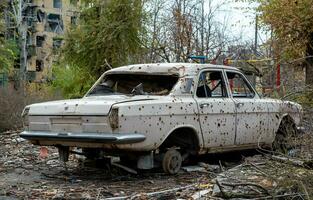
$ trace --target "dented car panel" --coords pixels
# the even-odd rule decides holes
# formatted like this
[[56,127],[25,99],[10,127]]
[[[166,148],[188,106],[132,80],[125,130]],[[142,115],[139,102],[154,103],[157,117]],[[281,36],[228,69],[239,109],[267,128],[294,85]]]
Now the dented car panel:
[[105,151],[117,150],[127,152],[159,152],[172,146],[182,149],[190,147],[194,151],[199,154],[211,152],[253,148],[260,144],[271,145],[283,117],[290,116],[296,125],[300,123],[301,117],[301,106],[295,103],[278,100],[260,98],[257,93],[239,70],[233,67],[207,64],[173,63],[164,63],[162,64],[144,64],[125,66],[110,70],[103,74],[82,99],[57,101],[35,104],[26,107],[22,115],[27,117],[25,131],[21,133],[21,137],[28,139],[34,144],[43,145],[101,148]]

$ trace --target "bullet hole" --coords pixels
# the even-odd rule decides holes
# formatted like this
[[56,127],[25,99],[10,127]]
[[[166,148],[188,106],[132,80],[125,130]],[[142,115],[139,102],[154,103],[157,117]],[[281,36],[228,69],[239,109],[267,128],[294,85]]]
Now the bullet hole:
[[141,108],[139,108],[139,111],[141,111]]
[[217,126],[220,127],[220,123],[218,123]]

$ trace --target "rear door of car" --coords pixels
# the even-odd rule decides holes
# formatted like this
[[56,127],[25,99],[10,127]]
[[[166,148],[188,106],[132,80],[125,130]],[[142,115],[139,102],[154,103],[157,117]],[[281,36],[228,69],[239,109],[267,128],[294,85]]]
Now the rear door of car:
[[266,100],[260,98],[247,79],[241,72],[233,70],[225,70],[228,81],[228,89],[232,99],[235,103],[236,111],[236,132],[235,145],[245,145],[256,144],[259,142],[263,142],[267,136],[268,130],[268,111],[267,104]]
[[203,133],[204,147],[213,151],[219,148],[223,149],[225,147],[234,145],[236,131],[235,126],[236,120],[235,105],[234,101],[230,98],[226,88],[226,82],[223,73],[223,69],[205,69],[200,72],[197,78],[197,84],[195,98],[198,105],[199,113],[199,120],[202,132]]

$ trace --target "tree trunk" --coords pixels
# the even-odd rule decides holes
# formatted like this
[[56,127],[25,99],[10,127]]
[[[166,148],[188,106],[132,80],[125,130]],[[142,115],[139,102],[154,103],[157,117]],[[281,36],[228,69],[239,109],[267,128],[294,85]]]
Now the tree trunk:
[[313,86],[313,56],[312,58],[313,54],[313,33],[311,33],[307,46],[307,51],[306,68],[306,85],[308,85]]

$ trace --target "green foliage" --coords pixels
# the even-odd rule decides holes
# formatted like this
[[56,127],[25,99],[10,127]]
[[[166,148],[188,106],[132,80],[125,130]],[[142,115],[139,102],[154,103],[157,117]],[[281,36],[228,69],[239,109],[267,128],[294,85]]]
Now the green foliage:
[[1,4],[0,2],[0,72],[9,72],[12,67],[13,67],[14,63],[14,61],[17,57],[18,53],[18,49],[17,45],[15,41],[7,40],[4,38],[5,28],[3,13],[3,11],[5,8],[3,1]]
[[258,10],[260,11],[262,20],[265,25],[269,25],[273,31],[278,41],[276,46],[290,58],[295,58],[302,57],[307,55],[308,48],[312,48],[313,36],[313,7],[312,0],[297,0],[293,1],[287,0],[257,0],[260,4]]
[[88,90],[92,85],[95,80],[95,78],[89,73],[85,71],[84,70],[74,66],[54,66],[53,71],[53,75],[56,77],[53,82],[52,84],[52,88],[61,90],[62,95],[67,98],[76,98],[80,97],[88,91]]
[[64,56],[66,60],[72,63],[79,64],[81,67],[85,67],[93,73],[91,74],[97,75],[104,70],[105,59],[114,67],[128,63],[135,62],[142,49],[140,44],[141,40],[140,35],[143,29],[141,22],[142,16],[142,8],[141,1],[137,0],[119,0],[103,5],[97,2],[92,7],[83,9],[80,19],[80,24],[72,29],[67,36],[65,41],[66,45],[64,51]]
[[[107,1],[89,0],[83,2],[83,4],[78,25],[72,27],[65,37],[65,44],[60,61],[59,67],[57,67],[54,73],[55,77],[54,86],[62,89],[63,93],[68,97],[75,96],[79,94],[81,95],[86,91],[86,87],[90,85],[91,79],[94,80],[97,78],[105,71],[107,62],[114,67],[137,62],[143,52],[142,46],[144,29],[142,22],[144,18],[143,7],[141,0],[123,0]],[[72,74],[67,79],[66,74]],[[71,66],[68,68],[60,67],[61,66]]]
[[10,69],[12,69],[14,64],[14,62],[18,55],[18,49],[17,45],[15,41],[7,40],[0,38],[0,72],[10,72]]

